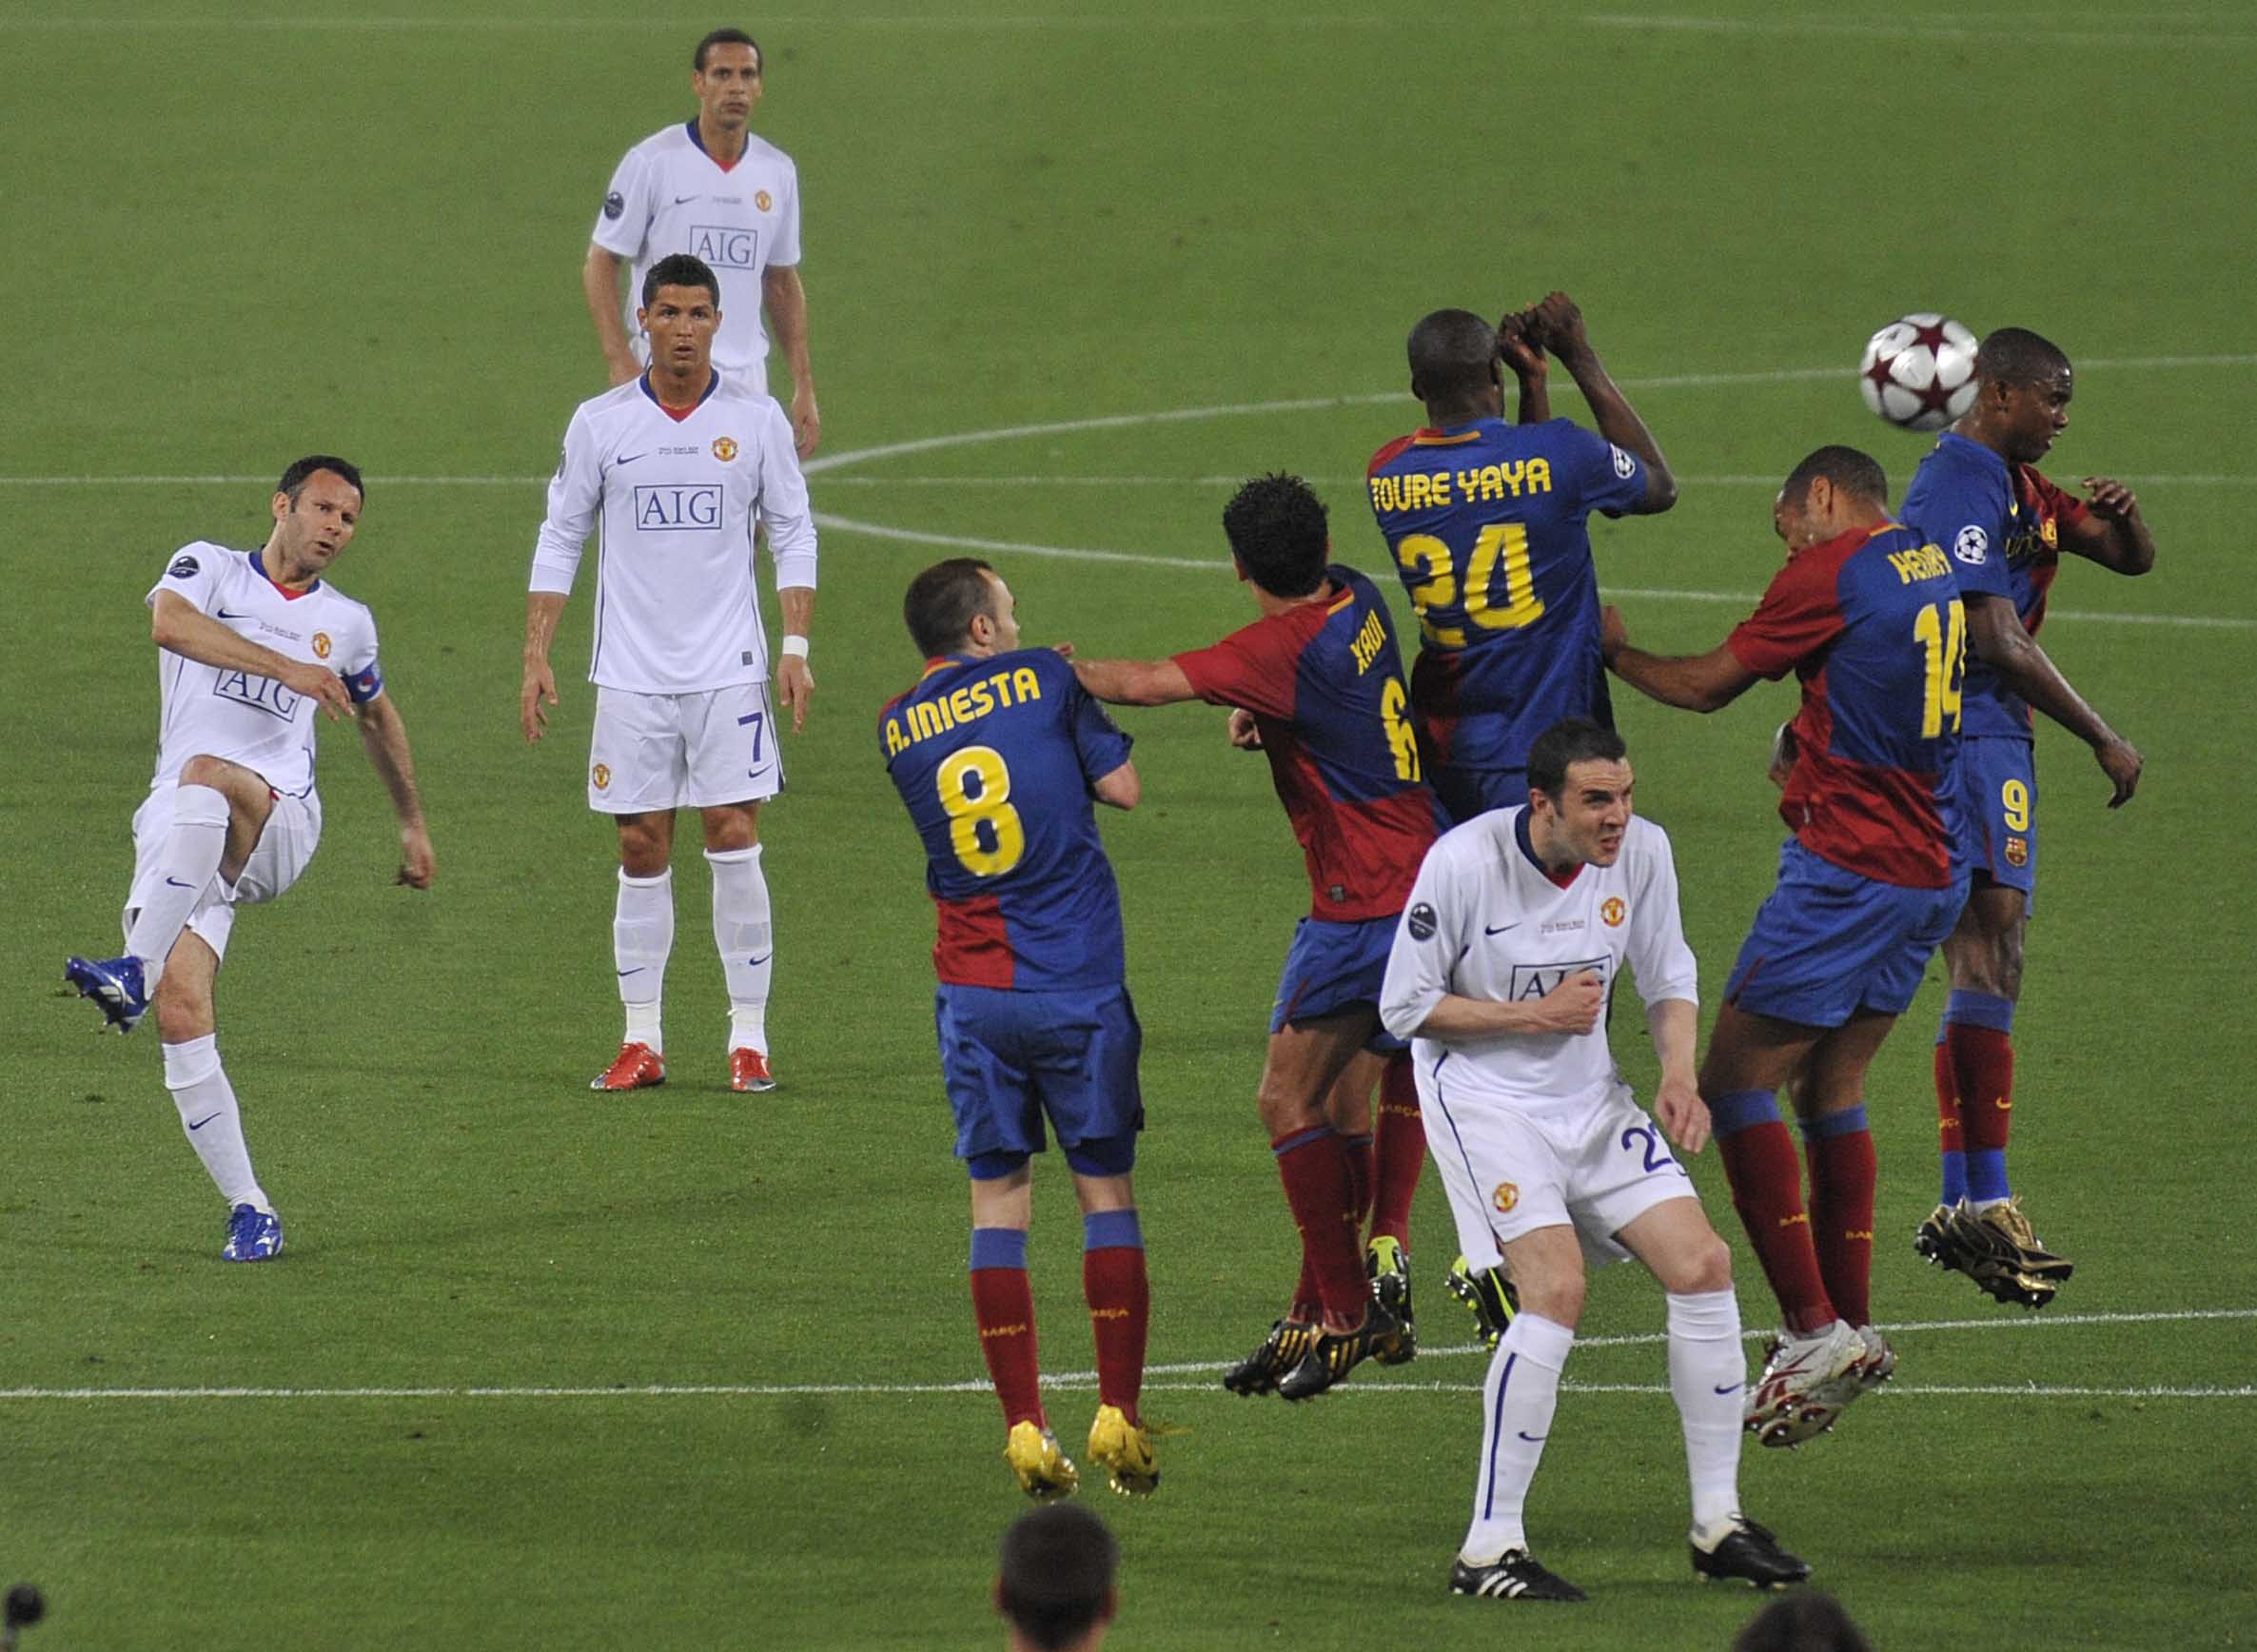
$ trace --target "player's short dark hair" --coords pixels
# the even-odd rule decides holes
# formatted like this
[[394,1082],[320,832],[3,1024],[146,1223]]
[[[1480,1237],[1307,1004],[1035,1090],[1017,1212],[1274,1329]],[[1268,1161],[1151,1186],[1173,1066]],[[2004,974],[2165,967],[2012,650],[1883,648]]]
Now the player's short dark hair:
[[1869,1643],[1838,1602],[1823,1592],[1798,1589],[1772,1603],[1751,1620],[1733,1642],[1733,1652],[1871,1652]]
[[1782,497],[1792,503],[1804,499],[1813,482],[1822,476],[1838,489],[1885,508],[1888,502],[1889,483],[1882,464],[1863,451],[1846,445],[1835,444],[1820,447],[1803,459],[1787,477],[1781,488]]
[[1329,555],[1329,533],[1326,507],[1303,479],[1286,473],[1271,473],[1246,482],[1226,506],[1222,518],[1227,539],[1248,578],[1265,592],[1280,598],[1303,597],[1317,591],[1324,580]]
[[764,73],[765,57],[756,40],[742,30],[732,28],[719,28],[709,32],[698,42],[694,54],[693,70],[701,73],[706,67],[708,55],[714,47],[726,45],[740,45],[752,48],[756,60],[756,73]]
[[1016,1520],[1002,1538],[997,1599],[1001,1610],[1029,1641],[1045,1650],[1065,1647],[1089,1631],[1106,1613],[1119,1556],[1115,1538],[1098,1517],[1077,1504],[1059,1503],[1033,1509]]
[[1442,309],[1424,316],[1410,331],[1406,347],[1414,392],[1426,402],[1478,394],[1492,382],[1498,351],[1496,326],[1482,317],[1464,309]]
[[2071,371],[2070,359],[2057,345],[2032,331],[2017,327],[2002,327],[1992,332],[1979,343],[1975,371],[1980,380],[2011,385],[2031,385],[2045,383]]
[[968,641],[971,622],[975,617],[995,612],[991,564],[973,558],[953,558],[929,567],[912,580],[904,600],[904,621],[915,645],[928,659],[948,653]]
[[1542,732],[1529,749],[1525,774],[1531,791],[1541,791],[1556,801],[1561,797],[1570,767],[1575,763],[1588,760],[1619,761],[1626,757],[1626,744],[1615,730],[1588,718],[1573,717],[1560,720]]
[[641,290],[641,305],[646,308],[653,303],[660,286],[671,285],[689,287],[702,286],[710,292],[716,309],[720,305],[720,291],[716,275],[706,263],[693,254],[676,252],[657,261],[646,274]]
[[333,473],[360,493],[364,504],[365,491],[361,470],[349,462],[332,455],[317,454],[299,459],[288,466],[282,475],[275,490],[287,496],[294,507],[307,481],[315,474],[322,471]]

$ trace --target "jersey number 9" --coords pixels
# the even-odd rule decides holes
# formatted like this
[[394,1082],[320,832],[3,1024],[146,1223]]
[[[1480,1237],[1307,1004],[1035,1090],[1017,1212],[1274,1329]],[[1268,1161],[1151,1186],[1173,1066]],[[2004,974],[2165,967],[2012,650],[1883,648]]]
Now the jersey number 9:
[[937,796],[950,819],[952,848],[960,863],[975,876],[991,878],[1016,867],[1025,851],[1025,833],[1019,813],[1010,805],[1011,777],[1002,755],[990,746],[972,745],[952,755],[940,764],[936,773]]

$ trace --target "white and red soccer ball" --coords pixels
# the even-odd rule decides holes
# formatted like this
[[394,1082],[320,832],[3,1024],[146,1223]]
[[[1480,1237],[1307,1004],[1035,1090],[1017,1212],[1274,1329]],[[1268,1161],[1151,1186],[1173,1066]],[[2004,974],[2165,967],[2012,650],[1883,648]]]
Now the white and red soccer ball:
[[1940,430],[1972,408],[1976,396],[1975,364],[1978,340],[1965,325],[1938,314],[1919,313],[1897,319],[1874,333],[1867,344],[1859,369],[1859,388],[1868,406],[1883,419],[1902,428],[1918,431]]

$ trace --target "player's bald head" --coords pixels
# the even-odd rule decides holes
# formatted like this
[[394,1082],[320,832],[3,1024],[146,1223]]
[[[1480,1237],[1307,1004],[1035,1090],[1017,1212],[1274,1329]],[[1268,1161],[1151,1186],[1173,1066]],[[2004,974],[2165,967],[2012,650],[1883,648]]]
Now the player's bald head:
[[1976,374],[1983,382],[2009,386],[2046,385],[2071,373],[2071,364],[2065,352],[2050,341],[2032,331],[2017,327],[2000,327],[1981,340],[1976,360]]
[[1424,316],[1412,329],[1406,344],[1413,394],[1428,403],[1456,401],[1478,395],[1496,383],[1497,337],[1495,325],[1475,313],[1462,309],[1442,309]]
[[972,620],[980,616],[994,616],[999,594],[991,565],[976,559],[955,557],[929,567],[913,580],[904,600],[904,620],[913,639],[926,659],[937,658],[961,648],[969,640]]

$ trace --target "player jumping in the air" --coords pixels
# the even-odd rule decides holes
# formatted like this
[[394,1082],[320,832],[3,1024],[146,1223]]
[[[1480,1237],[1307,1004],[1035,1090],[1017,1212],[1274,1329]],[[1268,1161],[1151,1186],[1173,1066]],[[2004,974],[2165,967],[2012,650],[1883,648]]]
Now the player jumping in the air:
[[1041,1500],[1072,1492],[1079,1474],[1058,1446],[1042,1405],[1027,1246],[1031,1210],[1030,1154],[1044,1150],[1046,1116],[1070,1170],[1084,1216],[1084,1286],[1096,1350],[1100,1402],[1088,1449],[1123,1495],[1149,1495],[1159,1481],[1150,1437],[1138,1413],[1150,1298],[1131,1175],[1143,1112],[1137,1069],[1142,1035],[1124,979],[1122,927],[1116,883],[1093,819],[1092,799],[1127,811],[1139,799],[1129,740],[1081,687],[1058,651],[1020,647],[1014,599],[986,563],[957,558],[925,570],[908,588],[904,620],[927,664],[918,684],[884,708],[876,729],[884,762],[925,844],[928,886],[938,911],[935,1016],[943,1075],[971,1188],[971,1290],[983,1355],[1006,1414],[1006,1458],[1027,1493]]
[[[1663,513],[1676,502],[1676,483],[1657,442],[1591,347],[1579,306],[1559,291],[1494,326],[1468,310],[1438,310],[1418,322],[1407,341],[1411,393],[1423,403],[1427,425],[1379,449],[1366,480],[1372,510],[1421,622],[1421,645],[1411,676],[1412,717],[1427,775],[1449,819],[1462,823],[1485,810],[1526,805],[1525,759],[1530,740],[1560,718],[1584,715],[1611,727],[1588,516]],[[1510,1289],[1492,1251],[1455,1264],[1449,1288],[1473,1310],[1482,1339],[1494,1346],[1510,1314]],[[1590,405],[1599,434],[1550,415],[1546,381],[1550,356],[1564,365]],[[1504,421],[1502,369],[1509,364],[1519,381],[1519,423]],[[1409,1130],[1383,1097],[1382,1129]]]
[[2024,934],[2038,865],[2037,802],[2031,704],[2089,743],[2112,785],[2111,808],[2130,799],[2143,760],[2071,686],[2036,643],[2061,552],[2072,552],[2122,575],[2146,574],[2156,550],[2133,493],[2112,478],[2086,477],[2089,502],[2062,492],[2034,467],[2066,424],[2074,384],[2068,357],[2046,340],[2020,328],[2001,328],[1983,340],[1977,358],[1978,400],[1922,462],[1904,502],[1903,519],[1950,553],[1968,616],[1970,644],[1960,772],[1963,852],[1974,875],[1969,901],[1944,949],[1952,985],[1933,1059],[1942,1168],[1941,1200],[1915,1234],[1915,1248],[1931,1261],[1964,1272],[1996,1300],[2043,1308],[2073,1268],[2040,1243],[2009,1185],[2004,1156],[2013,1103],[2012,1020],[2021,987]]
[[[1747,1398],[1746,1424],[1767,1446],[1795,1445],[1829,1427],[1843,1406],[1891,1375],[1895,1358],[1870,1320],[1870,1280],[1876,1164],[1864,1105],[1865,1072],[1960,910],[1969,879],[1956,850],[1958,757],[1965,620],[1947,557],[1888,516],[1886,475],[1872,458],[1845,446],[1814,451],[1789,475],[1774,505],[1774,524],[1790,554],[1755,613],[1701,657],[1658,658],[1628,645],[1619,614],[1605,611],[1607,662],[1626,682],[1662,702],[1702,712],[1722,708],[1761,678],[1798,676],[1802,706],[1792,726],[1797,753],[1779,808],[1793,834],[1781,849],[1777,886],[1759,910],[1729,979],[1699,1079],[1737,1209],[1785,1320],[1759,1384]],[[1811,1170],[1807,1210],[1794,1144],[1776,1100],[1790,1080]]]
[[1408,1358],[1407,1291],[1373,1290],[1358,1242],[1372,1186],[1371,1143],[1327,1112],[1348,1062],[1367,1047],[1401,1050],[1379,1024],[1377,1002],[1395,920],[1422,856],[1436,836],[1435,801],[1424,784],[1389,613],[1376,586],[1352,569],[1330,563],[1325,508],[1300,478],[1274,474],[1246,482],[1225,510],[1223,521],[1237,570],[1263,617],[1215,644],[1160,661],[1077,661],[1081,681],[1102,700],[1149,706],[1197,698],[1234,708],[1234,738],[1246,744],[1244,712],[1270,763],[1274,785],[1303,849],[1312,889],[1310,913],[1299,921],[1275,999],[1257,1101],[1302,1243],[1302,1269],[1289,1308],[1264,1342],[1224,1379],[1232,1391],[1305,1400],[1340,1381],[1364,1357]]

